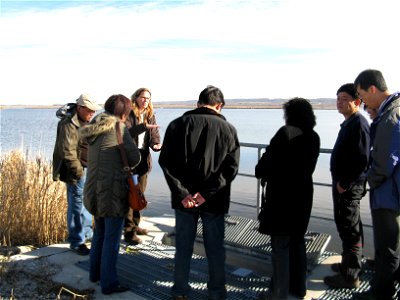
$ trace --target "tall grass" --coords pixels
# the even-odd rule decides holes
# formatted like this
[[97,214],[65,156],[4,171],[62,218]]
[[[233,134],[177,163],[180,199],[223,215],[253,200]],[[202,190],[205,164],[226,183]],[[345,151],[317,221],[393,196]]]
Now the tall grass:
[[5,246],[31,245],[42,246],[57,243],[65,240],[67,235],[66,226],[66,212],[67,206],[65,184],[61,182],[53,182],[52,177],[52,167],[51,163],[40,157],[29,160],[19,151],[13,151],[0,156],[0,245]]

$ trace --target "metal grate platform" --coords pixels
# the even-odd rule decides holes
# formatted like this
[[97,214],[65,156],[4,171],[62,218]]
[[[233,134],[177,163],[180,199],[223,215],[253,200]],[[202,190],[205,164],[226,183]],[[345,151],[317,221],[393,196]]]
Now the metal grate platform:
[[[168,246],[150,241],[147,241],[142,244],[135,246],[126,246],[121,244],[121,253],[118,258],[117,268],[119,277],[121,283],[130,287],[133,292],[147,299],[155,299],[160,300],[167,299],[171,299],[171,288],[173,284],[174,255],[175,251],[174,247]],[[236,300],[245,299],[257,299],[257,295],[262,292],[268,291],[270,279],[266,277],[261,277],[249,270],[226,265],[226,284],[228,299]],[[192,288],[192,293],[189,299],[198,300],[207,299],[207,293],[208,267],[206,259],[197,255],[193,255],[191,265],[190,284]],[[89,270],[89,260],[78,263],[78,266],[86,270]]]
[[[365,257],[362,262],[362,272],[360,278],[361,283],[359,288],[355,289],[348,289],[344,288],[340,289],[336,289],[328,288],[325,293],[318,298],[318,300],[351,300],[354,293],[361,293],[370,290],[370,282],[372,281],[374,273],[373,266],[366,262]],[[400,284],[396,282],[397,295],[395,299],[400,299]]]
[[[272,259],[271,255],[272,251],[270,239],[269,235],[262,234],[258,232],[259,221],[238,216],[225,216],[225,240],[226,256],[227,262],[233,265],[245,267],[253,270],[259,274],[268,276],[272,275]],[[328,245],[331,238],[329,234],[313,232],[308,231],[305,237],[309,272],[321,262],[320,259],[325,250]],[[202,233],[202,225],[201,220],[199,220],[196,237],[194,252],[199,255],[205,256]],[[174,246],[174,234],[170,233],[168,237],[162,241],[166,244]]]

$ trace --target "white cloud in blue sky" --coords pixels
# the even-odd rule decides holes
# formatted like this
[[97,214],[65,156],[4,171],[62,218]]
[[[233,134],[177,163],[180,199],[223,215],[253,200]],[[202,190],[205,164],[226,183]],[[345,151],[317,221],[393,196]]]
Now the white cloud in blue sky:
[[397,78],[400,65],[396,48],[398,36],[398,13],[400,6],[396,1],[386,0],[375,1],[369,0],[296,0],[267,1],[258,0],[240,1],[234,0],[184,1],[6,1],[0,0],[0,104],[47,104],[68,102],[75,99],[83,92],[92,93],[102,104],[111,94],[122,93],[129,97],[138,87],[145,86],[151,88],[154,101],[193,100],[206,85],[212,84],[221,88],[227,98],[287,98],[298,96],[309,98],[334,97],[337,89],[343,83],[352,82],[359,72],[367,68],[376,68],[382,71],[391,89],[400,89]]

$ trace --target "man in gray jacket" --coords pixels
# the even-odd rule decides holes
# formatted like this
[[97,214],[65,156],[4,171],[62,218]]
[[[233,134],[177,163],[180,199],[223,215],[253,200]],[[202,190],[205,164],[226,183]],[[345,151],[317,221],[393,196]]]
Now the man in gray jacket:
[[370,204],[373,226],[375,253],[375,272],[370,291],[354,295],[354,299],[382,300],[397,299],[396,293],[395,282],[399,280],[400,249],[400,130],[400,92],[390,93],[381,71],[368,69],[360,73],[354,82],[359,98],[363,100],[368,107],[378,109],[377,116],[373,121],[370,131],[371,137],[371,146],[370,166],[367,173],[367,178],[370,188]]
[[160,156],[159,162],[171,191],[172,208],[175,209],[176,225],[176,244],[173,293],[174,299],[188,299],[190,291],[189,279],[190,265],[199,216],[202,221],[204,242],[209,269],[208,295],[210,300],[216,299],[220,300],[226,298],[225,280],[224,215],[228,212],[230,201],[230,186],[238,171],[240,148],[236,130],[221,114],[221,110],[225,103],[223,94],[217,87],[209,86],[200,93],[196,109],[187,112],[182,116],[171,122],[166,131]]
[[76,106],[70,115],[66,115],[63,119],[59,121],[57,128],[57,134],[55,146],[53,154],[53,180],[66,182],[67,188],[67,199],[68,203],[67,216],[68,241],[71,249],[80,255],[89,255],[89,250],[85,244],[86,239],[92,238],[92,227],[91,216],[85,208],[83,204],[83,190],[86,176],[87,154],[88,146],[86,142],[78,139],[78,129],[88,123],[94,115],[96,110],[103,108],[94,102],[88,94],[83,94],[76,100]]

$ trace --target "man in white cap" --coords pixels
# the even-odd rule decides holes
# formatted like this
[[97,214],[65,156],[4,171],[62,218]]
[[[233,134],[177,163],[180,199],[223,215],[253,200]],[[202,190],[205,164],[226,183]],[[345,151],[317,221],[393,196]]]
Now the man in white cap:
[[87,152],[88,146],[86,142],[78,139],[78,129],[83,126],[89,123],[96,111],[103,108],[95,102],[89,94],[82,94],[76,101],[76,106],[74,106],[71,113],[64,116],[59,122],[57,128],[57,134],[55,146],[53,154],[53,179],[56,181],[60,180],[67,183],[67,199],[68,203],[67,214],[68,241],[72,250],[80,255],[88,255],[90,251],[85,244],[86,240],[91,238],[93,233],[92,228],[91,216],[85,208],[83,204],[83,190],[86,176],[87,156]]

